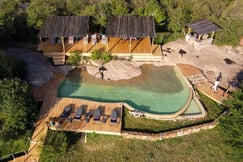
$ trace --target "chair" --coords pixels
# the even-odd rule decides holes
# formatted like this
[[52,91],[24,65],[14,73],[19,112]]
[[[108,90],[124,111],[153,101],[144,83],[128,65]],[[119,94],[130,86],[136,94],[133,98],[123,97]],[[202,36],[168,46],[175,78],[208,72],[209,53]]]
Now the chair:
[[83,44],[88,44],[88,35],[86,35],[83,39]]
[[107,42],[107,37],[104,35],[102,35],[102,41],[101,39],[102,44],[106,44]]
[[93,45],[97,43],[96,33],[95,35],[94,33],[91,37],[91,40]]
[[61,115],[62,118],[67,118],[71,113],[71,107],[72,109],[71,105],[69,105],[65,107]]
[[100,121],[101,111],[100,109],[96,109],[94,113],[94,117],[93,120],[96,121]]
[[74,42],[74,37],[69,37],[68,40],[68,44],[73,44]]
[[74,119],[75,120],[80,120],[83,113],[83,109],[85,108],[81,107],[79,108],[78,108],[75,114]]
[[110,123],[117,123],[118,113],[116,110],[112,110],[111,116]]

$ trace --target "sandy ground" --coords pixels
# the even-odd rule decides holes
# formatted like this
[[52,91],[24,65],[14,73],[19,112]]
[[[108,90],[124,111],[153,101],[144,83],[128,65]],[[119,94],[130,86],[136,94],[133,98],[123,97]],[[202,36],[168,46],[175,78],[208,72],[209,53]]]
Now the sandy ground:
[[[181,63],[190,64],[195,66],[201,69],[209,80],[209,81],[214,82],[221,72],[222,76],[222,79],[220,83],[220,86],[227,88],[230,82],[233,87],[243,80],[243,47],[238,46],[234,48],[230,46],[222,46],[222,47],[214,45],[209,45],[211,46],[201,49],[196,49],[191,45],[185,41],[180,39],[176,41],[170,42],[162,46],[163,50],[164,59],[164,63]],[[182,56],[179,52],[180,48],[181,49],[187,52]],[[227,63],[224,59],[233,61],[231,64]],[[163,64],[163,60],[161,63]]]

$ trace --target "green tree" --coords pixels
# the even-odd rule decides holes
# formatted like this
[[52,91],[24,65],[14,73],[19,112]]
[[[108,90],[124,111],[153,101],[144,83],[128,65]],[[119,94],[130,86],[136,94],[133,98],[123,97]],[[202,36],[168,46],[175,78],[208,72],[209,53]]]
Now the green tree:
[[231,147],[232,147],[233,152],[232,152],[234,157],[238,157],[240,159],[239,160],[243,158],[242,149],[243,151],[243,81],[239,90],[234,91],[229,99],[225,101],[225,103],[229,109],[230,110],[229,114],[224,115],[222,119],[220,121],[220,125],[223,130],[224,134],[224,136],[228,136],[228,141],[225,143]]
[[18,9],[18,3],[14,0],[1,0],[0,3],[0,38],[2,37],[9,38],[10,35],[15,33],[14,23],[16,14],[16,12]]
[[108,17],[111,16],[111,12],[112,12],[111,8],[111,4],[107,2],[102,2],[97,4],[96,3],[95,8],[96,14],[92,16],[96,17],[95,18],[98,24],[99,24],[103,27],[105,27],[106,23]]
[[[28,18],[27,21],[29,25],[29,26],[33,26],[34,28],[39,29],[41,26],[45,18],[49,17],[47,16],[57,15],[58,13],[58,4],[61,5],[58,2],[62,0],[51,1],[47,0],[32,0],[29,7],[27,9]],[[60,8],[62,8],[61,6]]]
[[82,14],[84,9],[87,7],[88,3],[88,1],[74,0],[66,0],[67,11],[69,15],[84,15]]
[[111,8],[111,13],[113,16],[120,15],[128,14],[129,9],[128,8],[128,2],[127,4],[126,0],[118,0],[120,1],[114,0],[110,0]]
[[143,16],[153,16],[155,19],[156,23],[160,25],[164,25],[165,23],[166,16],[165,11],[162,7],[158,2],[157,0],[141,0],[143,1],[137,0],[133,0],[132,2],[134,7],[133,14]]
[[191,14],[190,7],[187,2],[186,0],[175,0],[172,6],[168,6],[167,11],[167,12],[169,19],[168,28],[171,32],[172,31],[176,33],[179,32],[185,27],[186,23],[190,22],[191,18]]
[[7,78],[19,77],[21,78],[23,76],[24,72],[24,63],[16,59],[11,55],[5,54],[5,52],[1,50],[0,51],[0,79]]
[[13,138],[25,131],[32,123],[34,121],[36,112],[37,112],[37,108],[31,93],[31,90],[29,86],[26,81],[21,80],[17,78],[9,79],[10,78],[5,78],[2,80],[0,80],[0,132],[0,136],[4,138],[8,138],[11,137]]

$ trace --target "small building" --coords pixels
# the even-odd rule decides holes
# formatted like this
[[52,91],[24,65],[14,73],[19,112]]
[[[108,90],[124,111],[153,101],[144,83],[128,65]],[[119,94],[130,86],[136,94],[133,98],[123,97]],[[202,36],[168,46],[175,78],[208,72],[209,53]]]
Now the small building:
[[108,51],[111,51],[111,53],[122,53],[124,54],[129,53],[127,54],[136,53],[147,53],[151,54],[152,52],[153,41],[156,36],[155,28],[154,17],[150,16],[132,16],[124,15],[122,16],[117,16],[109,17],[107,21],[106,36],[109,38]]
[[40,44],[38,45],[37,49],[43,51],[43,54],[54,59],[54,63],[55,63],[55,59],[60,60],[59,64],[64,64],[65,58],[65,53],[72,47],[74,43],[82,39],[87,35],[89,28],[89,16],[52,16],[45,19],[45,20],[39,32],[38,36],[40,40]]
[[187,34],[186,32],[185,40],[191,44],[193,44],[195,48],[202,48],[207,46],[211,44],[212,44],[214,35],[216,31],[217,31],[221,30],[219,26],[218,26],[212,22],[206,19],[204,19],[199,21],[193,22],[186,24]]

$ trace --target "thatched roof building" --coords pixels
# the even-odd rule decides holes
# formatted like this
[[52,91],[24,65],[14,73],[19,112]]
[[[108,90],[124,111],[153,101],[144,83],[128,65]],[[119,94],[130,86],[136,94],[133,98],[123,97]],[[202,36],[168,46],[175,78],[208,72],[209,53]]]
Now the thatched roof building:
[[108,37],[112,37],[131,38],[131,37],[138,38],[144,38],[146,37],[155,38],[156,35],[155,28],[154,18],[151,16],[131,16],[125,15],[127,16],[117,16],[109,17],[107,21],[107,25],[106,34]]
[[89,16],[51,16],[46,19],[43,24],[38,35],[38,37],[50,38],[59,37],[82,37],[86,35],[89,29]]
[[212,22],[206,19],[204,19],[199,21],[193,22],[186,24],[186,28],[187,27],[191,28],[191,30],[199,35],[201,35],[209,33],[216,31],[221,30],[219,26],[218,26]]

